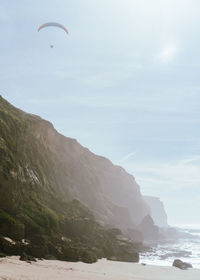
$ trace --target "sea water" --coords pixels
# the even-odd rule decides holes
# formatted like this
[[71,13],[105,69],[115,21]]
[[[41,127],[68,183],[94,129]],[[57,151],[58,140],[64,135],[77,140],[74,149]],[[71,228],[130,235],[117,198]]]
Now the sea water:
[[194,268],[200,268],[200,225],[178,225],[177,227],[183,232],[191,234],[191,238],[182,238],[175,242],[163,242],[156,246],[153,246],[151,250],[145,253],[141,253],[140,258],[140,263],[144,263],[148,264],[166,266],[172,266],[174,259],[181,259],[182,261],[191,263]]

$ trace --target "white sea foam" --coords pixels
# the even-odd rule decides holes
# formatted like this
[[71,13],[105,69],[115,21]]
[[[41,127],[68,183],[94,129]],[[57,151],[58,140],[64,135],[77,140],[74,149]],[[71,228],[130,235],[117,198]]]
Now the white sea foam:
[[[192,264],[194,268],[199,268],[200,270],[200,225],[196,225],[187,224],[183,225],[175,225],[183,232],[189,233],[195,236],[193,237],[195,238],[188,238],[180,239],[178,242],[174,243],[168,243],[160,244],[156,247],[152,248],[152,250],[146,253],[142,254],[141,253],[140,261],[149,264],[167,266],[171,266],[174,260],[174,259],[178,258],[185,262],[188,262]],[[199,238],[196,237],[199,236]]]

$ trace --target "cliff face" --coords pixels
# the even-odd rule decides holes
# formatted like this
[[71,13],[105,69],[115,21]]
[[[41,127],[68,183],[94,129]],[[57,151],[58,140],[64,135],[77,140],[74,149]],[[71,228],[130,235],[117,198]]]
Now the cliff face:
[[157,241],[159,238],[159,230],[158,226],[155,225],[153,220],[151,216],[150,215],[146,215],[148,216],[145,216],[141,223],[137,226],[137,229],[141,232],[143,236],[146,241]]
[[78,199],[87,205],[101,224],[118,227],[122,229],[127,228],[131,228],[135,224],[139,224],[144,217],[148,214],[149,208],[142,198],[139,187],[135,181],[134,177],[126,172],[123,168],[113,165],[108,159],[94,154],[82,146],[75,140],[64,136],[60,134],[54,129],[53,125],[37,116],[25,113],[11,105],[0,96],[0,203],[1,209],[14,213],[27,201],[31,200],[33,195],[39,194],[40,200],[51,208],[55,208],[52,198],[66,202],[74,199]]
[[168,227],[167,219],[167,215],[165,211],[163,202],[158,198],[156,197],[147,196],[143,196],[146,203],[150,206],[151,214],[152,217],[155,224],[156,225],[160,227]]

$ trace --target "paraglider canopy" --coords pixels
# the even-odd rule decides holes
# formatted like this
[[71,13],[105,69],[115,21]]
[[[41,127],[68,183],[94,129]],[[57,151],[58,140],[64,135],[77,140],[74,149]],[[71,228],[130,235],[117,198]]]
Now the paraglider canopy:
[[68,35],[69,33],[69,32],[67,28],[63,25],[55,22],[50,22],[43,24],[38,28],[38,32],[42,29],[46,27],[53,26],[53,27],[57,27],[63,29]]

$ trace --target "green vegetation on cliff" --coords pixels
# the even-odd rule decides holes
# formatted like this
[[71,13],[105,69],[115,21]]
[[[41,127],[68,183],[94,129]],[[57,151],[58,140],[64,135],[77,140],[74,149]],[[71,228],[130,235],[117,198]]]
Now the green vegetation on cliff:
[[[67,163],[63,164],[61,158],[62,152],[59,144],[55,145],[58,140],[61,145],[64,137],[59,135],[55,137],[55,132],[51,124],[34,115],[27,114],[11,105],[0,96],[0,235],[12,238],[16,243],[11,243],[3,237],[0,238],[0,252],[8,254],[29,254],[36,257],[57,258],[63,260],[93,262],[102,257],[113,258],[120,260],[138,261],[138,255],[132,243],[128,240],[120,237],[121,233],[120,230],[116,230],[106,229],[96,221],[94,215],[88,207],[76,199],[75,191],[76,181],[72,183],[72,178],[77,176],[81,178],[83,171],[78,172],[73,160],[76,155],[75,152],[70,154]],[[68,143],[70,147],[74,149],[74,141],[72,138]],[[85,195],[90,196],[89,189],[87,194],[85,191]],[[27,242],[21,242],[24,238]]]

